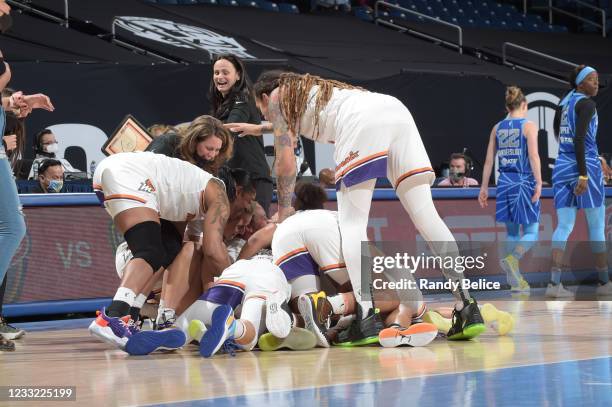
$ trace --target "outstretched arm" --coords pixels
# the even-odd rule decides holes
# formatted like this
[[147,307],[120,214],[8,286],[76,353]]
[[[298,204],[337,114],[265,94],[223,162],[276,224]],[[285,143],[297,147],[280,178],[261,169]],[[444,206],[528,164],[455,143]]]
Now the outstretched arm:
[[279,213],[279,222],[281,222],[292,213],[292,198],[294,190],[296,177],[296,161],[294,149],[294,144],[295,136],[288,127],[287,123],[282,114],[280,106],[280,92],[278,88],[271,93],[268,109],[269,118],[273,126],[275,145],[275,168],[277,179],[277,194]]
[[491,174],[493,166],[493,161],[495,156],[496,144],[496,140],[497,124],[491,130],[485,163],[483,169],[483,175],[481,184],[481,188],[478,199],[481,207],[483,208],[488,206],[488,187]]
[[231,264],[226,247],[223,241],[223,234],[230,212],[230,205],[222,182],[213,177],[208,183],[203,195],[206,215],[203,227],[203,241],[202,246],[203,262],[203,269],[205,264],[211,266],[213,275],[217,276]]
[[243,259],[248,259],[252,257],[260,251],[260,250],[270,246],[271,245],[274,232],[276,229],[276,224],[269,224],[264,227],[256,232],[249,238],[247,242],[243,247],[238,257],[238,260]]

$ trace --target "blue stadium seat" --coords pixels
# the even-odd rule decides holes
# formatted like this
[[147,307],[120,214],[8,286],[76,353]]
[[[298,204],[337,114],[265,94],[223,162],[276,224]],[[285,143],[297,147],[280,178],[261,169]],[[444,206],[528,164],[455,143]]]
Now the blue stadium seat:
[[216,0],[198,0],[196,1],[200,4],[205,4],[216,5],[220,3]]
[[559,33],[564,32],[568,32],[568,28],[566,26],[556,25],[552,25],[551,27],[551,31],[553,32],[557,32]]
[[178,1],[176,0],[157,0],[158,5],[159,4],[166,5],[174,5],[178,4]]
[[178,4],[185,5],[191,5],[198,4],[197,0],[178,0]]
[[243,7],[260,8],[260,5],[254,0],[237,0],[238,4]]
[[[374,20],[372,13],[368,8],[362,7],[354,7],[353,11],[356,17],[364,21],[371,22]],[[284,4],[289,4],[287,3],[280,3],[279,6],[280,7]],[[282,9],[281,7],[281,11],[283,11]]]
[[232,6],[236,7],[239,6],[239,5],[236,0],[218,0],[219,4],[223,6]]
[[279,12],[279,8],[277,4],[269,1],[259,1],[261,8],[267,11],[275,12]]
[[287,3],[278,3],[279,11],[285,13],[295,14],[299,14],[299,10],[297,6],[293,4]]

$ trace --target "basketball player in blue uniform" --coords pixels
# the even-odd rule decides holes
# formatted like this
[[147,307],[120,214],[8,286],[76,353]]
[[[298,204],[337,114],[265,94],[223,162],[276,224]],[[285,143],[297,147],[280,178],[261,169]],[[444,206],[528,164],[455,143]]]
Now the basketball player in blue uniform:
[[599,86],[598,74],[594,68],[582,65],[576,68],[569,77],[572,89],[561,102],[555,118],[555,128],[559,143],[559,150],[552,176],[555,207],[557,211],[558,224],[553,235],[553,263],[551,271],[551,281],[547,288],[546,295],[550,297],[566,297],[574,295],[562,287],[561,280],[561,266],[566,243],[573,229],[578,209],[584,209],[589,231],[589,239],[594,256],[600,284],[597,289],[597,295],[612,295],[612,284],[609,279],[605,239],[605,194],[602,171],[596,141],[598,118],[595,102],[590,98],[597,95]]
[[[506,106],[508,116],[494,126],[491,132],[483,174],[482,185],[478,200],[482,208],[487,207],[488,185],[496,152],[498,157],[499,178],[497,184],[496,221],[506,223],[509,254],[501,260],[501,265],[506,273],[508,283],[513,290],[529,290],[529,286],[519,272],[519,260],[533,245],[538,238],[540,211],[540,198],[542,184],[537,136],[538,130],[534,123],[526,120],[527,100],[519,88],[512,86],[506,89]],[[523,235],[520,234],[521,224],[523,228]]]

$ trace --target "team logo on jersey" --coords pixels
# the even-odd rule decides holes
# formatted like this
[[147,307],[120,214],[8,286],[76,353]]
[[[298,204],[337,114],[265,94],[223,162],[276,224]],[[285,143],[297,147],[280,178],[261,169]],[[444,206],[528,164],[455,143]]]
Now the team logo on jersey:
[[148,179],[143,182],[141,182],[139,187],[138,190],[143,192],[152,193],[156,191],[156,190],[151,181],[149,180],[151,179]]
[[203,28],[185,24],[177,23],[173,21],[146,17],[130,16],[120,16],[115,19],[117,26],[131,32],[135,35],[150,40],[162,43],[166,45],[194,50],[204,50],[214,55],[228,53],[234,54],[243,59],[251,59],[256,58],[245,51],[247,50],[233,38],[224,36]]
[[336,171],[337,171],[355,159],[359,157],[359,151],[353,152],[352,150],[347,157],[336,167]]

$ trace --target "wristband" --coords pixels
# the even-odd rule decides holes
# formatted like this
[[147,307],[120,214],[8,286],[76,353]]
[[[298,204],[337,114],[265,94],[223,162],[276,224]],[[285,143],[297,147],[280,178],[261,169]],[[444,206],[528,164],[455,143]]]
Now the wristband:
[[577,178],[580,180],[587,180],[589,179],[588,176],[583,176],[581,175]]

